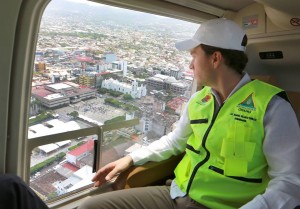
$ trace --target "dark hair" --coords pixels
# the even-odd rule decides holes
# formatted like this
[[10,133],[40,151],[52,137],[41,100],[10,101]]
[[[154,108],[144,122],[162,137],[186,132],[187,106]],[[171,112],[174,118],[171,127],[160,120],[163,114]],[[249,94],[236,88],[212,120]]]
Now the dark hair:
[[242,72],[245,68],[248,61],[248,58],[246,54],[242,51],[227,49],[220,48],[201,44],[201,46],[204,51],[206,55],[212,55],[214,52],[219,51],[222,55],[224,57],[225,63],[227,66],[233,69],[240,74],[242,73]]

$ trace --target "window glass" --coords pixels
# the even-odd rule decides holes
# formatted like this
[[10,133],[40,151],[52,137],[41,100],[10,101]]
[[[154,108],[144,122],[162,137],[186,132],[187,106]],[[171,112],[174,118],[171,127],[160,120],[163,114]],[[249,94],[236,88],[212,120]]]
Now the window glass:
[[[102,165],[121,157],[141,146],[145,146],[171,131],[191,93],[193,72],[189,69],[190,55],[186,52],[177,51],[174,46],[175,41],[189,37],[194,33],[198,25],[170,18],[107,6],[82,0],[54,0],[49,3],[42,17],[35,57],[33,73],[28,135],[29,142],[33,139],[45,136],[127,121],[135,118],[139,118],[139,123],[133,127],[110,131],[106,131],[101,142],[100,164]],[[71,138],[65,137],[54,142],[47,142],[36,147],[32,150],[30,170],[30,186],[48,201],[53,198],[90,184],[92,174],[93,156],[93,143],[98,137],[95,131],[94,135]]]
[[88,185],[92,184],[91,179],[93,175],[92,168],[93,168],[94,148],[94,144],[95,136],[87,136],[85,137],[78,137],[77,139],[61,141],[59,142],[47,144],[37,147],[32,152],[31,158],[30,179],[30,187],[39,194],[42,199],[47,201],[69,192],[71,192]]

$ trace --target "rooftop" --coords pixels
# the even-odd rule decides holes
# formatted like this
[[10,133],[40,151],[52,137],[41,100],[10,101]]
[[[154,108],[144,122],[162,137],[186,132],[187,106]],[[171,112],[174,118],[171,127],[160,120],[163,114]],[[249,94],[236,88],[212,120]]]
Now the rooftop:
[[92,140],[88,140],[88,141],[77,148],[67,153],[67,154],[75,156],[79,156],[88,151],[92,150],[94,147],[94,141]]
[[72,87],[72,86],[69,85],[65,83],[54,83],[56,84],[52,84],[48,85],[49,87],[54,89],[57,90],[64,89]]

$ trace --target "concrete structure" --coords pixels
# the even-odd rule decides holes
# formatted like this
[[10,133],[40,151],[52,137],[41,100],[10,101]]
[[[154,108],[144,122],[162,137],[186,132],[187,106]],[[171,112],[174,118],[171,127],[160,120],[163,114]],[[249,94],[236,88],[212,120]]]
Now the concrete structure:
[[118,70],[122,70],[124,78],[126,75],[127,77],[127,61],[116,61],[112,62],[112,70],[116,69]]
[[35,71],[40,72],[45,72],[46,70],[46,66],[45,62],[35,62],[34,67]]
[[56,182],[52,185],[56,188],[57,195],[61,195],[65,193],[70,192],[85,186],[93,183],[92,182],[91,180],[94,174],[92,172],[92,167],[86,165],[80,169],[72,174],[70,177],[63,181]]
[[34,138],[42,136],[65,132],[70,131],[81,129],[78,123],[74,121],[64,122],[58,119],[53,119],[41,124],[37,124],[29,127],[28,130],[28,138]]
[[94,146],[94,142],[91,138],[91,140],[88,140],[88,141],[77,148],[71,151],[66,154],[66,160],[70,163],[78,167],[78,168],[82,167],[79,161],[84,157],[85,157],[93,151]]
[[188,85],[184,83],[181,81],[177,80],[173,77],[168,76],[160,74],[156,74],[156,75],[147,79],[147,88],[151,89],[160,90],[169,90],[174,93],[179,94],[184,94],[187,89],[188,89]]
[[84,86],[81,86],[71,82],[65,82],[63,83],[59,83],[47,85],[39,86],[32,87],[32,96],[36,99],[40,101],[42,105],[48,108],[54,108],[66,105],[68,105],[71,103],[75,103],[80,101],[83,100],[96,97],[96,89],[92,89]]
[[171,68],[170,70],[170,74],[168,74],[172,77],[176,78],[177,80],[180,79],[181,79],[182,75],[182,71],[180,69],[176,68]]
[[96,75],[91,73],[87,73],[89,74],[84,74],[79,76],[78,78],[78,82],[81,86],[82,85],[89,87],[95,87],[96,85]]
[[69,192],[87,185],[92,183],[91,179],[93,175],[92,171],[92,167],[88,165],[80,163],[80,160],[88,155],[93,154],[94,142],[92,139],[88,140],[88,141],[77,148],[71,151],[66,154],[66,161],[68,162],[64,162],[61,166],[60,164],[56,169],[57,171],[62,169],[62,167],[69,167],[71,166],[66,166],[64,165],[71,164],[78,168],[74,173],[68,171],[68,175],[66,180],[60,182],[56,182],[53,186],[57,188],[56,192],[60,195]]
[[109,79],[105,79],[102,83],[101,89],[102,88],[110,89],[116,91],[117,91],[122,93],[131,95],[134,98],[140,98],[146,96],[147,92],[147,91],[146,87],[142,84],[141,86],[138,86],[138,82],[135,80],[132,81],[131,85],[126,83],[119,82],[118,80],[115,80],[111,78]]
[[[29,127],[28,130],[28,137],[29,139],[38,137],[43,136],[55,134],[64,132],[76,130],[80,129],[80,127],[78,123],[74,121],[64,122],[58,119],[53,119],[41,124],[37,124]],[[71,144],[71,140],[64,140],[66,141],[55,142],[57,143],[52,143],[40,146],[38,148],[41,153],[45,155],[48,155],[54,152]]]
[[117,60],[117,56],[113,53],[109,52],[110,53],[106,53],[104,56],[106,64],[107,63],[111,63]]

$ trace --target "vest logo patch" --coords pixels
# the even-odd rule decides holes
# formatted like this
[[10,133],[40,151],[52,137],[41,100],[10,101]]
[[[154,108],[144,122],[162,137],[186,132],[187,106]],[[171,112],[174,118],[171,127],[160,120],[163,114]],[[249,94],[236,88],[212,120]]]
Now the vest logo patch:
[[255,103],[253,97],[253,93],[251,93],[246,99],[236,106],[239,107],[239,110],[242,111],[248,112],[251,113],[249,112],[254,111],[256,110]]
[[201,105],[204,105],[209,101],[211,100],[212,96],[209,94],[207,95],[203,98],[202,98],[200,102],[197,102]]

